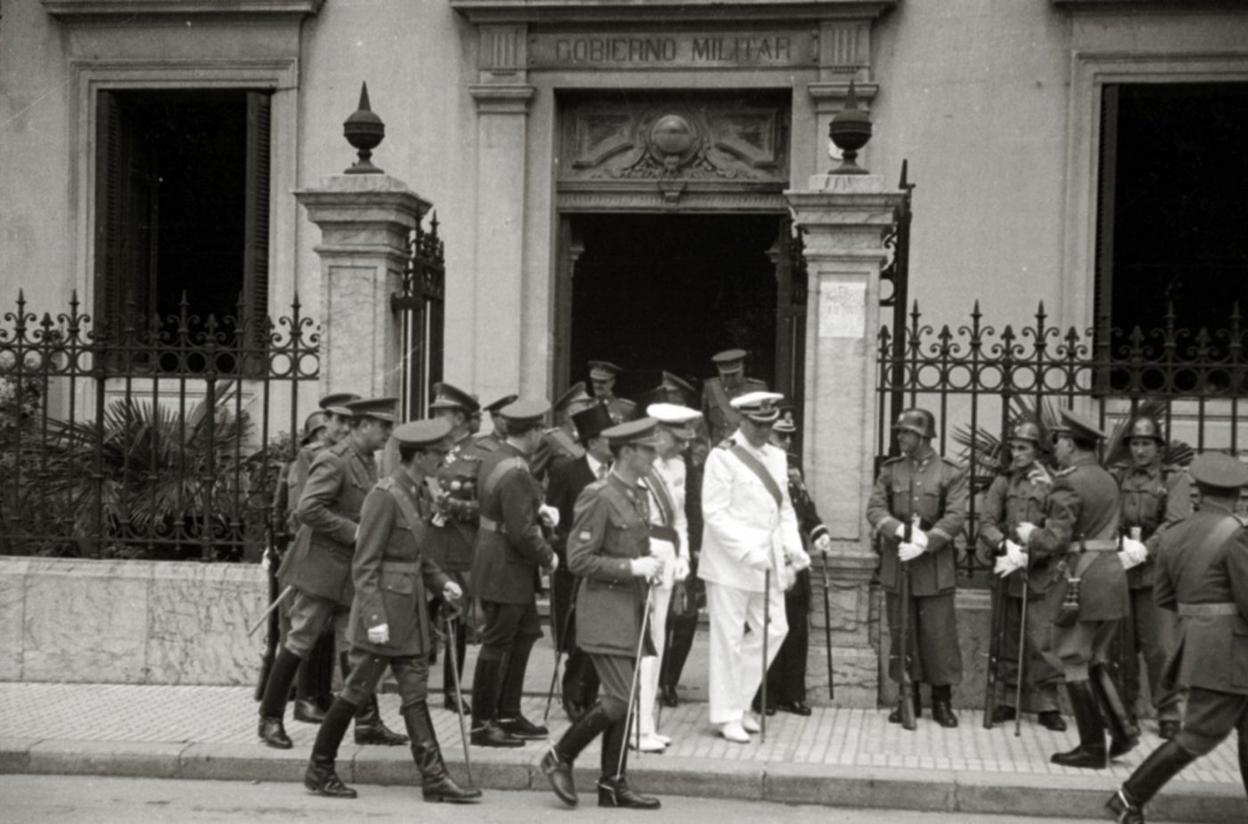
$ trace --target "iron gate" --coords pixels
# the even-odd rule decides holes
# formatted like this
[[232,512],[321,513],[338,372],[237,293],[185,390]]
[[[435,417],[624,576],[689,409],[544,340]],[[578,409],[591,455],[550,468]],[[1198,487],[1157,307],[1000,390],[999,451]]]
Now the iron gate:
[[442,380],[445,312],[445,279],[444,244],[438,233],[439,224],[435,213],[431,213],[428,231],[418,222],[408,239],[408,254],[401,290],[391,296],[391,309],[401,315],[400,326],[402,341],[403,362],[401,372],[401,420],[425,416],[433,384]]

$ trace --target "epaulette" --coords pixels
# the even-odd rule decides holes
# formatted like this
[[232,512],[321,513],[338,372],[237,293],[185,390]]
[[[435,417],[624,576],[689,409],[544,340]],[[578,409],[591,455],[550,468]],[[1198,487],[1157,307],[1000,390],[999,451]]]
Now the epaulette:
[[1042,465],[1033,463],[1029,470],[1027,477],[1028,480],[1042,482],[1046,484],[1051,484],[1053,479],[1048,469]]
[[344,438],[327,448],[325,451],[335,455],[341,456],[351,449],[350,438]]
[[380,480],[376,483],[375,488],[387,491],[393,490],[396,486],[394,478],[389,476]]
[[761,386],[765,390],[767,386],[766,382],[760,379],[746,377],[743,382],[748,385]]
[[608,481],[605,477],[601,479],[597,479],[585,486],[583,491],[586,490],[593,490],[597,491],[607,485]]
[[716,448],[730,449],[734,446],[734,442],[731,437],[728,437],[716,444]]
[[882,463],[881,466],[893,464],[901,461],[906,457],[903,455],[899,455],[886,458]]
[[1071,474],[1079,467],[1073,466],[1056,471],[1054,474],[1054,477],[1063,477]]

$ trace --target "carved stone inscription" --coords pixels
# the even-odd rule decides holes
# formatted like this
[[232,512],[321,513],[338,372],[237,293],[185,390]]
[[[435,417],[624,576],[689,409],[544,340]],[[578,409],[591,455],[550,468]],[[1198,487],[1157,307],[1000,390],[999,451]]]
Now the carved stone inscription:
[[537,32],[529,36],[528,65],[534,69],[704,68],[715,67],[781,68],[815,64],[818,58],[818,36],[810,29],[767,32],[623,32],[613,33],[591,32]]
[[565,181],[680,179],[684,180],[711,180],[786,184],[788,179],[788,101],[781,97],[751,99],[723,96],[649,96],[639,99],[569,100],[561,112],[560,180]]

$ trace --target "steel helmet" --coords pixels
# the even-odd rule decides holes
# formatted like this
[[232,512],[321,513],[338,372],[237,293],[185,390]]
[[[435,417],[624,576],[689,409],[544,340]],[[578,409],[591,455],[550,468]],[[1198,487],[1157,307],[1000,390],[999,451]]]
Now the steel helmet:
[[912,408],[901,411],[892,430],[904,430],[912,432],[927,440],[935,437],[935,419],[930,411],[920,408]]
[[1160,445],[1165,444],[1165,440],[1162,436],[1160,426],[1156,420],[1148,416],[1139,416],[1133,420],[1128,431],[1128,441],[1135,438],[1147,438],[1152,439]]
[[305,420],[302,437],[300,443],[304,446],[312,441],[318,431],[325,428],[325,412],[318,410],[309,414]]
[[1028,441],[1037,446],[1043,445],[1043,440],[1040,429],[1036,423],[1029,421],[1024,421],[1015,425],[1011,432],[1009,440],[1019,440]]

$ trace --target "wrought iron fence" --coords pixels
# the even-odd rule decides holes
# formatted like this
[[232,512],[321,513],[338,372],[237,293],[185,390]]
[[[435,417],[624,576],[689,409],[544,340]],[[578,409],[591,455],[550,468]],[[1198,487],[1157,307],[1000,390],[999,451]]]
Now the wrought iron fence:
[[401,290],[390,297],[392,310],[401,314],[401,331],[403,350],[403,364],[401,384],[401,413],[403,419],[422,417],[425,413],[433,384],[442,380],[443,358],[445,283],[444,245],[439,236],[436,214],[431,214],[428,231],[418,222],[408,239],[408,254]]
[[219,560],[251,558],[285,526],[274,512],[273,499],[284,465],[293,457],[300,418],[298,386],[319,377],[319,333],[295,296],[290,315],[274,319],[239,311],[235,317],[196,316],[184,298],[176,314],[164,317],[139,314],[132,305],[114,320],[98,324],[82,311],[75,292],[66,313],[37,315],[19,292],[15,312],[6,313],[0,326],[0,554]]
[[[1169,440],[1189,444],[1195,451],[1220,450],[1240,456],[1248,439],[1248,422],[1244,414],[1248,401],[1248,331],[1244,328],[1238,304],[1231,307],[1225,328],[1189,330],[1179,325],[1172,306],[1162,327],[1150,330],[1109,328],[1083,330],[1053,326],[1041,302],[1030,326],[986,325],[977,301],[966,325],[936,327],[924,322],[916,301],[902,330],[882,327],[878,339],[876,462],[897,450],[890,426],[896,402],[928,408],[938,417],[937,450],[964,463],[976,494],[986,488],[1001,468],[1000,442],[1010,423],[1025,416],[1052,416],[1059,405],[1075,408],[1095,418],[1108,433],[1145,405],[1159,418]],[[967,549],[974,547],[977,533],[974,494],[965,536]],[[980,569],[973,551],[965,552],[961,568],[970,575]]]

